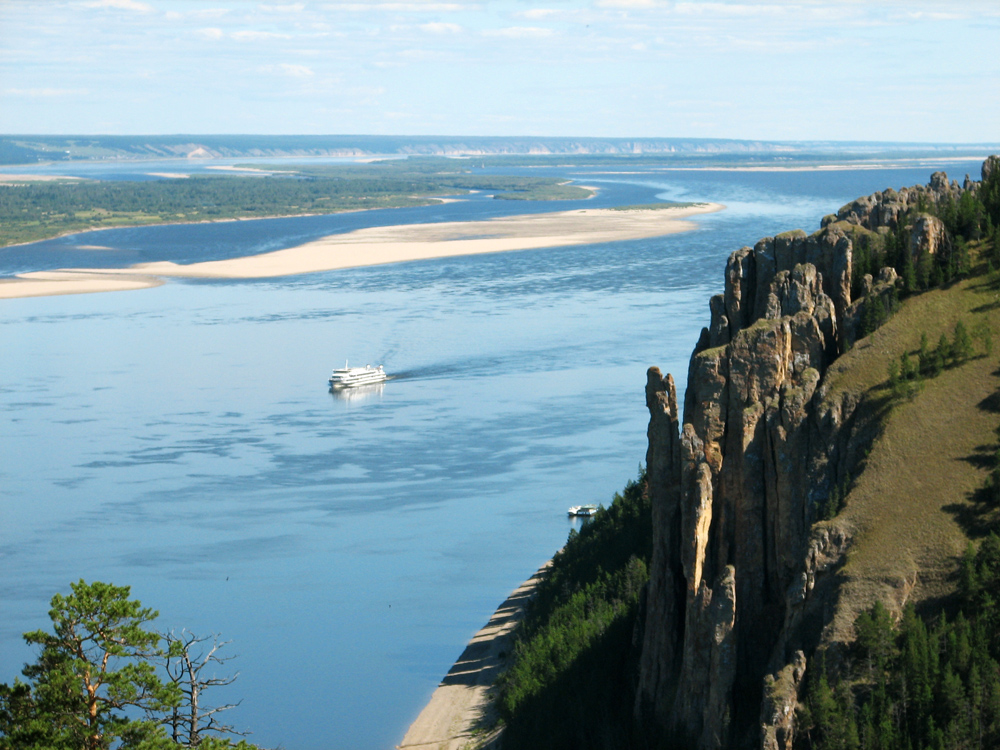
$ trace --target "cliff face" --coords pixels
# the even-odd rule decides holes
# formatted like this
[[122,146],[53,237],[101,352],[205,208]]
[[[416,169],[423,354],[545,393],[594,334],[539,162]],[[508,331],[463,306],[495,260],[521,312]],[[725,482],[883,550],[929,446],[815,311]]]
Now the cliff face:
[[[636,704],[639,733],[649,746],[714,748],[791,747],[795,697],[806,666],[801,650],[813,648],[823,624],[823,592],[836,586],[825,572],[839,561],[851,540],[834,526],[814,526],[818,509],[856,461],[863,426],[855,398],[830,399],[822,376],[851,340],[862,302],[851,298],[852,245],[841,221],[877,231],[880,226],[894,228],[908,209],[924,202],[942,203],[977,185],[968,181],[964,189],[936,172],[929,186],[874,194],[846,206],[814,235],[793,231],[735,251],[727,262],[724,293],[710,300],[711,319],[690,360],[682,426],[673,379],[650,368],[645,395],[650,414],[647,466],[653,507],[654,547],[646,606]],[[943,241],[930,221],[916,221],[910,229],[912,242]],[[887,293],[896,281],[893,269],[885,269],[877,280],[865,278],[867,294]]]

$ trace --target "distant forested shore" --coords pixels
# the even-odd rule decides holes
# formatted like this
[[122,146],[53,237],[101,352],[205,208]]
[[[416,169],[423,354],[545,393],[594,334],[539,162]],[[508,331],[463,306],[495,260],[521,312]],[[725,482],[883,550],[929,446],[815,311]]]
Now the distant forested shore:
[[0,246],[37,241],[70,233],[100,228],[318,214],[358,210],[434,204],[439,196],[467,194],[471,191],[488,191],[501,200],[582,200],[594,194],[588,189],[571,185],[561,178],[478,174],[453,160],[429,158],[368,164],[287,166],[275,174],[206,176],[138,182],[76,180],[0,183]]

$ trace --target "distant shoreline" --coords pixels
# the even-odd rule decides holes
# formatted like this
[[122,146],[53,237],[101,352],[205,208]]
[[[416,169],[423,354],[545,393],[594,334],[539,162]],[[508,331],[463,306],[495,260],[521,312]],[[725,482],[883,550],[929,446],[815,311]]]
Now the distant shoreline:
[[519,250],[539,249],[640,239],[691,231],[697,226],[686,218],[725,209],[721,204],[707,203],[689,206],[651,210],[618,211],[611,209],[587,209],[503,217],[488,220],[372,227],[328,236],[294,247],[251,256],[182,265],[167,261],[138,264],[127,268],[85,269],[62,269],[19,274],[16,278],[0,281],[0,299],[141,289],[161,284],[165,278],[236,279],[269,278],[403,262]]

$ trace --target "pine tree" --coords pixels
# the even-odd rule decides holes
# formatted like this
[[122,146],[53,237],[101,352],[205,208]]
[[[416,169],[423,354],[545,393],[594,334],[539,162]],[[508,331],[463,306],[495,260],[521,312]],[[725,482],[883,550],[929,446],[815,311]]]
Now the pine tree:
[[974,352],[971,338],[963,322],[960,320],[955,324],[952,346],[952,355],[957,365],[964,362],[973,356]]
[[177,692],[160,680],[150,659],[159,653],[160,635],[146,627],[159,613],[128,597],[131,589],[98,582],[89,584],[81,580],[71,586],[72,594],[53,596],[50,613],[54,632],[36,631],[24,634],[25,642],[43,647],[38,661],[24,669],[24,675],[35,681],[32,692],[40,714],[48,718],[55,736],[69,738],[74,747],[86,750],[102,750],[114,740],[129,736],[151,740],[163,733],[152,722],[127,718],[123,710],[131,707],[143,711],[158,711],[177,702]]

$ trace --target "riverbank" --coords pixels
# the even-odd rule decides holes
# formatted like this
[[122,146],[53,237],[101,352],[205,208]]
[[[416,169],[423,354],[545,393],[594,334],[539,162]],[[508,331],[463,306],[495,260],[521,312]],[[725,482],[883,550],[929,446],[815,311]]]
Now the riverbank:
[[504,664],[506,655],[512,652],[514,633],[524,617],[537,585],[544,577],[550,565],[550,560],[512,593],[499,607],[486,625],[473,638],[433,694],[430,701],[410,727],[397,750],[462,750],[471,746],[481,748],[488,747],[497,736],[493,728],[497,720],[491,708],[492,687]]
[[[26,273],[0,283],[0,299],[57,294],[121,290],[153,285],[163,278],[244,279],[276,277],[410,261],[519,250],[538,249],[639,239],[690,231],[697,227],[686,218],[723,209],[721,204],[708,203],[682,207],[651,210],[588,209],[506,217],[480,221],[372,227],[329,236],[294,247],[252,256],[182,265],[171,262],[144,263],[125,268],[101,269],[62,269],[55,271]],[[130,286],[122,287],[122,280],[128,280]]]

